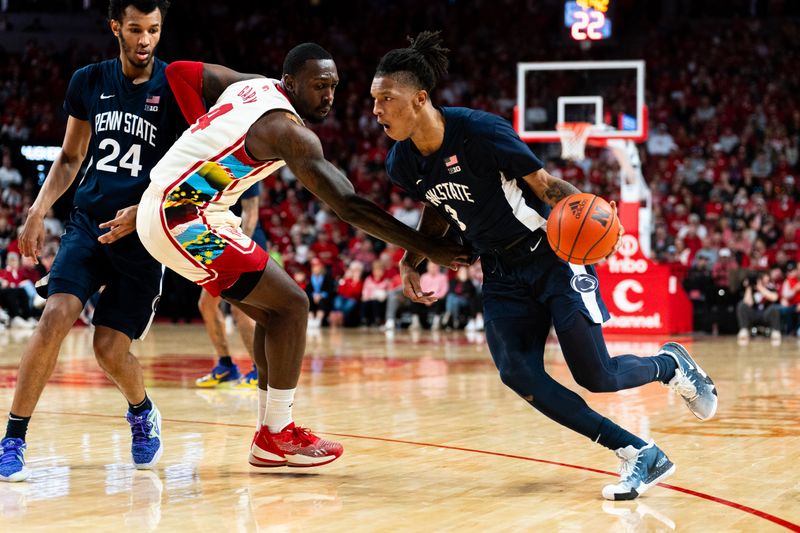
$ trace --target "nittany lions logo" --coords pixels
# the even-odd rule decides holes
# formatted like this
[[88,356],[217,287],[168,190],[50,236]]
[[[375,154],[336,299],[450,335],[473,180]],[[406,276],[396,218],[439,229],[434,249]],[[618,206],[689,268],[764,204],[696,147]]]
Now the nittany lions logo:
[[581,293],[592,293],[598,288],[598,279],[592,275],[586,274],[577,274],[572,277],[570,283],[574,290]]

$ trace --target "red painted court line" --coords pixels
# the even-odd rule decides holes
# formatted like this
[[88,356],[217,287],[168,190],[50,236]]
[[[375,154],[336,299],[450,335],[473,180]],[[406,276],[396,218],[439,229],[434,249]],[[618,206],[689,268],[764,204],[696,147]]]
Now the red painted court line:
[[[569,468],[606,475],[617,476],[612,472],[582,466],[530,457],[484,450],[398,439],[327,432],[325,434],[334,436],[365,440],[369,440],[443,449],[515,459]],[[719,497],[666,483],[658,483],[659,487],[683,493],[733,508],[766,520],[795,532],[800,532],[800,524],[793,523],[769,513]],[[187,420],[163,418],[165,422],[183,423],[244,428],[252,427],[252,425],[205,421]],[[37,411],[41,414],[111,418],[123,418],[118,415],[111,415],[49,411]]]

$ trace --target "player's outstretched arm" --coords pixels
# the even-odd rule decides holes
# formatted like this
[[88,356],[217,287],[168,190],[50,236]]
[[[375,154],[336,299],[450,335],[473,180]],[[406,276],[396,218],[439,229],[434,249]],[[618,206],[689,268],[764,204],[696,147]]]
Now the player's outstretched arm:
[[[415,302],[429,305],[437,301],[433,291],[424,292],[421,287],[420,275],[416,268],[424,260],[423,256],[406,250],[399,266],[402,280],[404,295]],[[420,233],[437,237],[443,237],[447,232],[450,226],[449,222],[430,206],[424,205],[417,229]]]
[[551,206],[555,206],[560,200],[572,194],[580,193],[579,189],[567,182],[551,175],[543,169],[539,170],[523,177],[526,182],[540,199]]
[[19,239],[20,252],[25,256],[32,257],[36,262],[42,248],[44,237],[44,231],[43,220],[47,212],[71,185],[77,174],[86,155],[91,137],[91,127],[89,122],[69,116],[62,148],[50,169],[42,187],[29,211]]
[[332,164],[324,158],[320,141],[314,133],[300,124],[294,116],[284,112],[273,112],[254,124],[247,136],[247,147],[252,155],[261,160],[277,158],[283,159],[306,188],[331,207],[342,220],[362,229],[371,235],[404,248],[412,252],[429,258],[438,264],[450,267],[454,264],[468,264],[468,251],[455,243],[421,234],[404,225],[370,201],[356,194],[350,181]]

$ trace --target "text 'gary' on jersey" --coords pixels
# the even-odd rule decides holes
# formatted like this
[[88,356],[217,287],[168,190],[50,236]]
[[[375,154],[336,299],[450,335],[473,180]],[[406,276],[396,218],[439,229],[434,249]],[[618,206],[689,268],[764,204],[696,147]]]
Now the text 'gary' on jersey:
[[123,75],[120,59],[116,58],[83,67],[74,73],[68,88],[63,109],[70,115],[90,123],[92,135],[88,151],[90,159],[86,172],[82,178],[75,196],[75,205],[99,221],[114,219],[118,210],[137,204],[149,182],[149,173],[182,131],[187,127],[168,84],[165,74],[166,63],[154,57],[151,78],[144,83],[134,84]]

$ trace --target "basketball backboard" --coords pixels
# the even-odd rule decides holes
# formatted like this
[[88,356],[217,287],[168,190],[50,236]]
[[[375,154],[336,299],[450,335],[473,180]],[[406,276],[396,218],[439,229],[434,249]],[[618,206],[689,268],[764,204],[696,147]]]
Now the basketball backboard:
[[648,129],[647,111],[644,100],[645,62],[640,60],[619,60],[615,61],[586,61],[518,63],[518,80],[517,111],[515,115],[515,127],[523,140],[527,142],[559,142],[558,123],[587,122],[592,123],[589,139],[627,139],[639,142],[646,140]]

